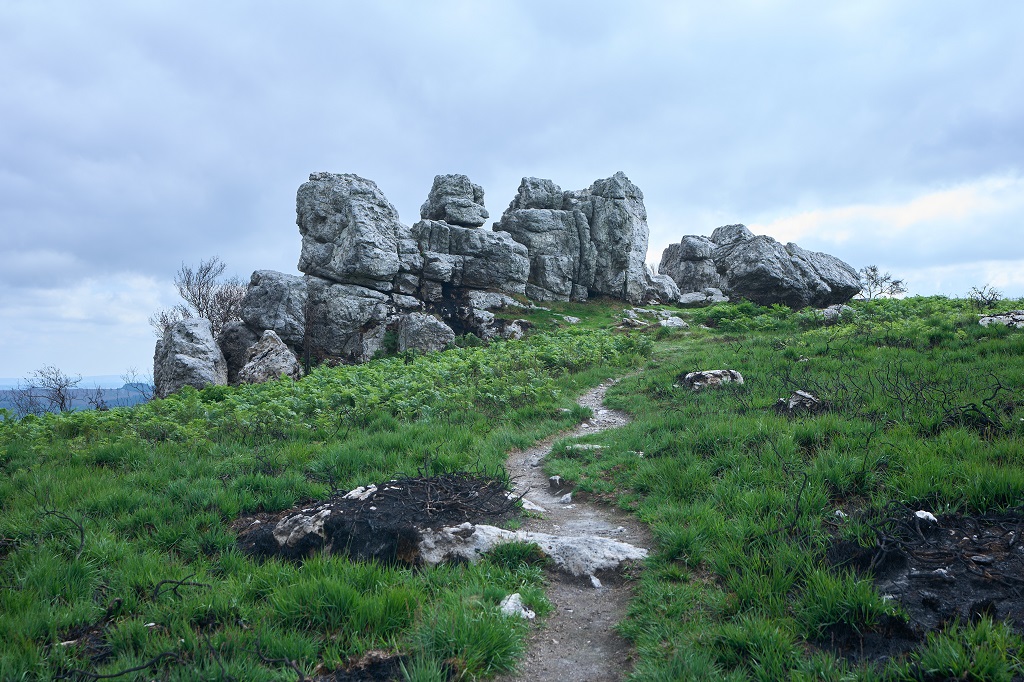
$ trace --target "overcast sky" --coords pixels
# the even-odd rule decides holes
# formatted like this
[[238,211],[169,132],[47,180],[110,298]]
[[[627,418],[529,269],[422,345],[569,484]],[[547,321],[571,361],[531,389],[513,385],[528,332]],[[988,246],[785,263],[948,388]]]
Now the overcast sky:
[[484,187],[491,218],[499,218],[523,176],[549,177],[565,189],[579,189],[622,169],[644,192],[651,232],[649,261],[656,264],[666,244],[731,223],[838,256],[857,268],[871,263],[909,280],[911,293],[963,296],[971,286],[990,284],[1015,297],[1024,296],[1024,2],[1006,1],[708,2],[411,1],[407,2],[209,2],[0,0],[0,377],[18,377],[49,363],[83,375],[117,374],[132,366],[149,374],[155,337],[146,320],[155,309],[176,302],[171,280],[178,267],[217,254],[243,279],[257,268],[295,273],[301,242],[294,221],[294,192],[312,171],[352,172],[374,180],[411,225],[436,173],[465,173]]

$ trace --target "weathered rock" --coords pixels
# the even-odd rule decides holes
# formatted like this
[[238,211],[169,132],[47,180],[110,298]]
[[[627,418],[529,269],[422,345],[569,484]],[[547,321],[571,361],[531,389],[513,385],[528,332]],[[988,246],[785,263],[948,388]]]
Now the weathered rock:
[[647,550],[626,543],[595,536],[558,536],[541,533],[505,530],[493,526],[464,523],[459,526],[443,528],[439,530],[423,530],[419,546],[419,556],[426,563],[432,565],[448,561],[464,560],[474,563],[497,545],[512,542],[536,543],[545,554],[550,557],[554,566],[570,575],[584,578],[601,572],[618,570],[625,562],[643,560],[647,555]]
[[550,180],[523,178],[518,193],[494,229],[510,233],[518,242],[527,246],[530,258],[528,296],[541,300],[584,300],[590,295],[603,295],[635,302],[642,301],[652,287],[644,262],[648,237],[648,230],[642,192],[620,172],[610,178],[597,181],[586,190],[565,193]]
[[221,350],[214,338],[211,323],[206,318],[189,318],[177,322],[168,328],[157,342],[154,357],[154,397],[164,398],[188,385],[201,389],[208,385],[227,385],[227,363]]
[[420,217],[425,220],[441,221],[454,225],[465,227],[479,227],[490,217],[484,206],[484,192],[481,186],[472,183],[466,175],[436,175],[427,200],[420,209]]
[[838,323],[844,316],[852,315],[855,311],[852,307],[841,304],[835,304],[817,311],[826,325]]
[[680,296],[680,292],[678,287],[673,279],[667,275],[659,274],[655,274],[647,272],[647,287],[644,298],[644,302],[672,303],[677,302]]
[[983,326],[987,327],[993,324],[997,324],[1017,328],[1024,328],[1024,309],[995,315],[984,316],[979,319],[979,324]]
[[682,377],[677,386],[682,386],[696,391],[708,388],[716,388],[728,383],[744,384],[743,376],[737,370],[708,370],[691,372]]
[[685,295],[688,290],[698,291],[710,288],[720,289],[724,280],[715,267],[715,263],[712,259],[686,260],[678,257],[679,251],[673,248],[680,245],[672,243],[666,250],[659,265],[659,272],[671,278]]
[[307,277],[308,302],[306,323],[308,328],[307,349],[311,356],[320,360],[330,358],[351,362],[366,362],[383,346],[383,338],[389,324],[398,318],[394,315],[388,295],[369,288],[350,284],[338,284],[316,277]]
[[523,604],[520,593],[513,593],[504,598],[499,604],[499,608],[502,614],[511,617],[518,617],[526,620],[530,620],[534,619],[536,615],[534,611],[526,608]]
[[828,411],[831,407],[830,403],[819,398],[811,392],[800,390],[793,392],[789,398],[780,398],[775,405],[776,412],[790,416],[794,416],[802,414],[816,414]]
[[703,307],[729,301],[730,299],[721,292],[721,290],[713,287],[709,287],[700,291],[681,294],[677,301],[678,305],[685,307]]
[[670,245],[663,254],[659,272],[669,275],[678,285],[682,294],[680,300],[685,305],[705,305],[707,300],[689,293],[715,288],[732,297],[739,296],[763,305],[780,303],[797,308],[845,303],[860,291],[859,277],[851,266],[828,254],[807,251],[792,243],[784,246],[769,236],[755,236],[744,225],[729,225],[714,229],[711,237],[685,236],[679,244]]
[[409,229],[399,221],[398,213],[372,181],[350,174],[321,173],[311,173],[310,179],[299,188],[296,201],[298,226],[303,239],[298,267],[301,272],[339,283],[362,286],[384,292],[394,291],[399,273],[415,271],[419,252],[409,235]]
[[734,243],[747,241],[756,237],[745,225],[739,224],[720,226],[713,231],[710,240],[717,247],[729,245]]
[[590,288],[595,293],[636,303],[644,300],[647,284],[647,272],[645,263],[649,232],[642,192],[621,171],[610,178],[596,181],[588,190],[589,196],[579,198],[579,203],[589,219],[591,240],[596,250],[594,281]]
[[410,350],[417,350],[427,353],[442,350],[455,340],[455,332],[443,322],[432,315],[420,313],[411,313],[400,320],[398,330],[398,351],[403,352]]
[[232,320],[225,324],[216,340],[225,358],[227,365],[227,379],[229,385],[238,385],[238,373],[248,360],[248,350],[259,340],[259,336],[254,332],[241,320]]
[[302,347],[305,331],[305,316],[307,301],[307,280],[302,277],[269,270],[258,270],[253,273],[240,309],[240,316],[252,332],[258,335],[265,330],[273,330],[282,341],[291,346]]
[[273,330],[266,330],[258,342],[248,350],[248,362],[238,373],[238,382],[251,384],[280,379],[283,375],[297,381],[303,374],[301,365],[295,355]]
[[508,295],[495,292],[474,290],[470,290],[463,294],[462,300],[468,307],[483,310],[525,309],[528,307]]
[[672,316],[658,321],[661,327],[684,329],[689,327],[688,323],[676,316]]
[[435,297],[427,291],[426,280],[443,286],[468,289],[491,289],[508,294],[525,294],[530,265],[526,249],[507,233],[460,227],[437,221],[423,220],[413,225],[412,234],[423,255],[424,300],[431,300]]

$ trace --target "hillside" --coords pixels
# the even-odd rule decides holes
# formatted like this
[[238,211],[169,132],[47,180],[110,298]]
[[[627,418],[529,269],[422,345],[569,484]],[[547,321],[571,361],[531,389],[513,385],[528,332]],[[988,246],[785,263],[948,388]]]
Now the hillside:
[[[1024,614],[1017,598],[1024,572],[1018,537],[1024,525],[1024,331],[980,324],[968,302],[934,297],[859,302],[836,324],[827,325],[816,312],[740,303],[690,310],[653,306],[689,321],[688,329],[661,327],[652,313],[622,329],[622,302],[555,303],[526,315],[534,330],[525,340],[458,347],[431,355],[407,353],[358,365],[318,368],[298,382],[190,389],[137,407],[0,420],[0,679],[93,679],[121,673],[173,679],[358,679],[379,658],[396,677],[416,680],[489,677],[514,669],[532,625],[501,615],[497,604],[514,592],[542,619],[552,610],[544,592],[551,579],[536,548],[509,546],[476,562],[422,566],[353,560],[343,552],[310,554],[299,561],[255,558],[238,544],[239,518],[274,514],[402,475],[424,479],[463,471],[503,481],[507,454],[571,428],[589,416],[575,396],[610,377],[622,377],[608,392],[608,404],[633,418],[622,427],[557,442],[544,464],[547,474],[561,476],[576,499],[620,507],[648,526],[655,542],[642,570],[625,576],[635,595],[619,631],[635,647],[633,679],[1011,679],[1024,675]],[[697,392],[683,384],[687,372],[736,369],[745,381]],[[791,410],[786,403],[797,390],[821,399]],[[523,522],[513,513],[497,521],[511,530]],[[1000,310],[1022,309],[1024,301],[1000,301]]]

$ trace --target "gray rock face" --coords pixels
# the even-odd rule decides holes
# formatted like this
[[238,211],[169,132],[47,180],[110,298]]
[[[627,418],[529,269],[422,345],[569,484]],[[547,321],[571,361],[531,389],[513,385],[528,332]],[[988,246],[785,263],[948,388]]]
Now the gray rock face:
[[227,375],[228,385],[238,385],[238,373],[248,360],[248,350],[259,340],[259,336],[254,332],[241,320],[232,320],[226,324],[217,338],[217,342],[225,358],[227,365]]
[[397,275],[404,270],[414,269],[416,250],[410,239],[408,228],[399,221],[398,213],[372,181],[349,174],[312,173],[308,182],[299,187],[296,200],[297,222],[303,241],[298,267],[301,272],[339,283],[359,285],[381,291],[391,291],[395,288]]
[[425,353],[434,352],[442,350],[455,339],[455,332],[443,322],[434,316],[421,313],[412,313],[401,318],[398,329],[398,348],[401,353],[410,350],[418,350]]
[[307,318],[309,351],[312,356],[319,359],[329,357],[351,362],[364,362],[372,358],[383,343],[383,337],[393,316],[389,297],[381,292],[365,287],[349,284],[339,284],[315,277],[308,277],[307,284],[309,301]]
[[539,300],[584,300],[590,295],[604,295],[637,303],[658,287],[652,285],[644,263],[649,235],[642,192],[620,171],[610,178],[596,181],[586,190],[564,192],[550,180],[524,178],[515,197],[494,230],[510,233],[515,240],[526,246],[530,256],[530,272],[526,295]]
[[302,369],[298,359],[273,330],[266,330],[258,342],[249,349],[247,362],[238,373],[238,383],[259,383],[280,379],[283,375],[297,381],[302,377]]
[[851,266],[828,254],[807,251],[792,243],[784,246],[769,236],[754,236],[744,225],[729,225],[714,229],[711,237],[687,236],[678,244],[670,245],[663,254],[659,272],[669,275],[678,285],[687,305],[701,305],[699,298],[689,294],[715,287],[731,297],[742,297],[762,305],[781,303],[794,308],[803,308],[809,305],[820,307],[847,302],[860,291],[859,277]]
[[525,294],[530,265],[526,248],[506,233],[454,226],[441,221],[423,220],[413,226],[411,233],[419,247],[423,260],[422,279],[439,285],[467,289],[495,290],[509,294]]
[[164,398],[189,384],[200,389],[208,385],[227,385],[227,364],[222,352],[214,339],[211,323],[203,318],[190,318],[179,321],[166,330],[162,338],[157,342],[154,357],[154,395],[158,398]]
[[442,221],[453,225],[465,227],[479,227],[490,217],[484,206],[484,192],[481,186],[472,183],[466,175],[439,175],[435,178],[427,200],[420,209],[420,217],[424,220]]
[[259,270],[252,273],[246,295],[242,302],[240,314],[246,325],[257,334],[265,330],[274,330],[283,342],[296,347],[302,345],[305,329],[305,312],[307,301],[307,281],[303,277],[267,270]]
[[647,291],[644,298],[645,302],[675,302],[679,300],[680,296],[680,292],[678,287],[673,279],[667,275],[648,273]]

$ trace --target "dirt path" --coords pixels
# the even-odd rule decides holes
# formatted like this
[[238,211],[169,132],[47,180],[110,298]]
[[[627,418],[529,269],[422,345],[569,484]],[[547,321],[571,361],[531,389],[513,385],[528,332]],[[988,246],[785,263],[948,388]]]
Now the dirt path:
[[[516,677],[498,678],[504,682],[515,680],[557,680],[563,682],[607,682],[621,680],[633,667],[630,644],[614,631],[614,626],[624,618],[633,591],[628,583],[607,579],[596,589],[589,580],[580,580],[549,572],[550,583],[547,594],[555,609],[530,635],[527,654]],[[555,440],[567,437],[577,437],[624,425],[630,421],[625,413],[602,407],[605,393],[614,382],[610,380],[580,397],[579,403],[593,410],[593,417],[571,431],[543,441],[528,450],[511,454],[507,463],[509,474],[516,483],[517,494],[526,491],[523,499],[545,508],[541,518],[525,518],[522,529],[562,535],[598,535],[649,549],[650,537],[647,528],[625,513],[602,505],[574,502],[565,505],[559,501],[568,490],[551,490],[541,464]]]

